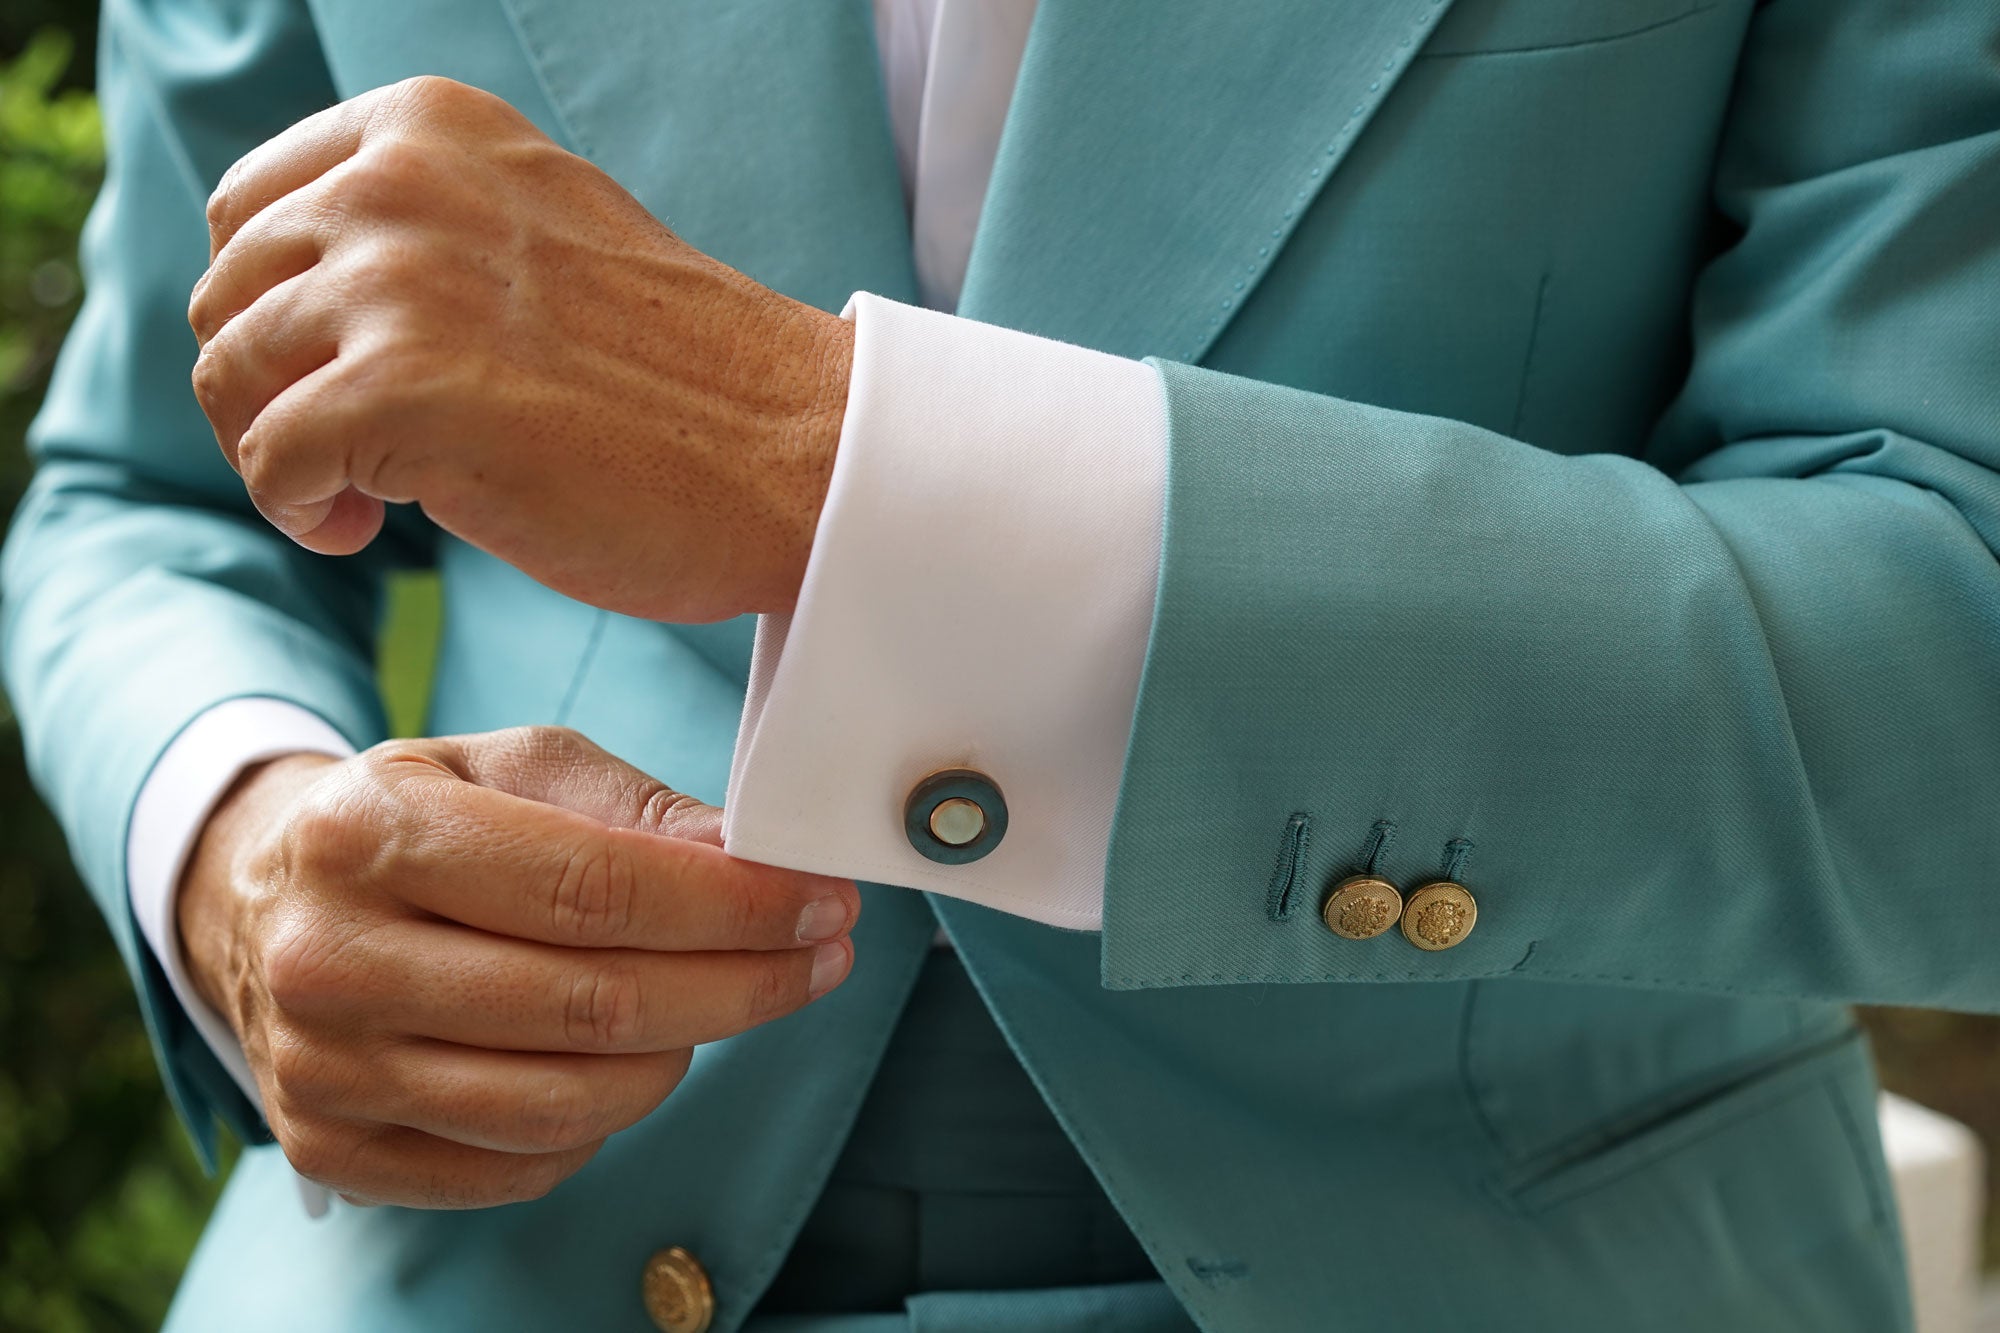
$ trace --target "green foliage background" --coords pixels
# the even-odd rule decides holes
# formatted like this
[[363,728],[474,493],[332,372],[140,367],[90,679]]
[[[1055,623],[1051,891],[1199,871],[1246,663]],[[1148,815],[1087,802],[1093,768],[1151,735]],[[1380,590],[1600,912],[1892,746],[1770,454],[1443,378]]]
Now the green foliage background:
[[[97,911],[73,873],[61,835],[29,787],[14,716],[0,693],[0,1329],[10,1333],[120,1333],[157,1328],[221,1181],[205,1179],[167,1106],[127,978]],[[23,436],[81,293],[75,254],[77,235],[102,175],[102,141],[96,102],[89,90],[96,19],[94,0],[5,0],[0,6],[0,534],[28,476]],[[396,590],[383,646],[384,685],[398,729],[413,731],[421,715],[435,612],[435,585],[415,579]]]
[[[74,878],[60,835],[28,789],[12,714],[0,698],[0,1103],[0,1328],[60,1333],[155,1328],[216,1187],[203,1177],[167,1111],[121,964],[94,907]],[[96,103],[82,83],[89,68],[72,60],[75,43],[91,41],[95,16],[77,6],[8,2],[0,74],[0,506],[9,512],[28,471],[19,442],[80,292],[73,254],[76,234],[96,188],[103,158]],[[15,23],[67,19],[29,35]]]
[[[0,694],[0,1330],[28,1333],[113,1333],[156,1328],[220,1183],[204,1178],[167,1108],[123,968],[85,891],[77,884],[59,833],[28,787],[15,720]],[[0,533],[29,471],[20,443],[80,294],[74,242],[102,171],[100,126],[91,86],[95,0],[7,0],[0,7]],[[2000,1021],[1912,1011],[1868,1013],[1888,1084],[1975,1126],[2000,1173]],[[382,681],[398,730],[415,730],[421,716],[437,612],[435,584],[419,578],[395,589],[383,645]],[[2000,1267],[2000,1225],[1989,1225],[1988,1262]]]

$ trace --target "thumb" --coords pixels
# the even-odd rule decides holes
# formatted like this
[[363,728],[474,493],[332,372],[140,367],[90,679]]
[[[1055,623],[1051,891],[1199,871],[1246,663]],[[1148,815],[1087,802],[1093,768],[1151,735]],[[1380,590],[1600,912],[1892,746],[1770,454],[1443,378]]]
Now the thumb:
[[537,726],[439,739],[445,755],[465,780],[582,814],[613,827],[629,828],[661,836],[722,846],[722,810],[672,788],[613,755],[572,728]]

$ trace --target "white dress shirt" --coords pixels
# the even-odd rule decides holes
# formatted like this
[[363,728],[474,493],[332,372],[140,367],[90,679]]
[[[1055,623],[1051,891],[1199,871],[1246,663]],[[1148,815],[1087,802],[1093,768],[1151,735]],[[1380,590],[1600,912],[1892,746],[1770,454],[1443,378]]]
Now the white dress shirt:
[[[761,619],[724,819],[727,849],[752,860],[946,893],[1057,926],[1096,928],[1113,812],[1153,608],[1164,489],[1166,421],[1156,372],[1133,362],[941,314],[956,304],[1034,8],[1034,0],[874,0],[878,53],[912,225],[913,258],[926,311],[860,293],[845,313],[857,326],[852,385],[830,489],[795,613]],[[245,767],[286,752],[351,753],[349,744],[314,714],[271,699],[237,699],[205,711],[165,751],[140,792],[128,833],[127,884],[139,927],[192,1021],[255,1105],[262,1102],[231,1029],[195,993],[179,946],[174,905],[180,873],[207,814]],[[903,834],[902,805],[915,779],[952,765],[977,768],[997,781],[1010,803],[1009,832],[989,857],[959,867],[919,857]]]

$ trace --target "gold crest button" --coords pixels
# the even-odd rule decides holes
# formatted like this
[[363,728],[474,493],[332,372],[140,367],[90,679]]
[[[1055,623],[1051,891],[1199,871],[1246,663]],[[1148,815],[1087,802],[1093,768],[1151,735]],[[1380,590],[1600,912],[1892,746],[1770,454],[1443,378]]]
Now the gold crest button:
[[662,1333],[705,1333],[714,1318],[715,1299],[708,1275],[691,1253],[682,1247],[676,1246],[658,1251],[646,1263],[643,1278],[643,1300],[649,1316]]
[[1404,936],[1419,948],[1431,951],[1448,949],[1461,942],[1473,929],[1477,919],[1477,905],[1471,894],[1461,885],[1450,881],[1437,881],[1421,887],[1410,896],[1400,919]]
[[1398,920],[1403,910],[1403,900],[1395,887],[1385,880],[1370,875],[1355,875],[1337,884],[1323,906],[1322,916],[1326,926],[1337,935],[1350,940],[1366,940],[1382,934]]

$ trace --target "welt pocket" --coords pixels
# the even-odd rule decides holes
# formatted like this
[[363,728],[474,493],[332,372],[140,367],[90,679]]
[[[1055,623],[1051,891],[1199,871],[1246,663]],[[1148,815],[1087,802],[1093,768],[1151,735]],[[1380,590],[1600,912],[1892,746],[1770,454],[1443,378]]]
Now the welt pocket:
[[1419,53],[1419,58],[1520,54],[1597,44],[1638,36],[1695,16],[1718,6],[1723,0],[1458,0]]
[[[1618,1183],[1653,1166],[1671,1167],[1706,1144],[1728,1134],[1758,1131],[1763,1117],[1779,1123],[1796,1113],[1816,1116],[1844,1151],[1857,1157],[1865,1149],[1843,1099],[1840,1082],[1858,1077],[1866,1084],[1872,1077],[1863,1033],[1854,1030],[1791,1053],[1732,1083],[1638,1117],[1628,1115],[1585,1132],[1487,1179],[1488,1191],[1510,1210],[1535,1215]],[[1803,1135],[1794,1132],[1784,1136],[1792,1148]]]

